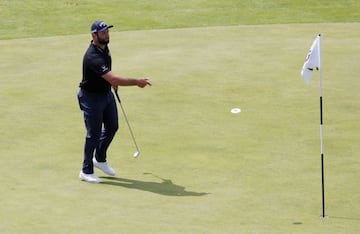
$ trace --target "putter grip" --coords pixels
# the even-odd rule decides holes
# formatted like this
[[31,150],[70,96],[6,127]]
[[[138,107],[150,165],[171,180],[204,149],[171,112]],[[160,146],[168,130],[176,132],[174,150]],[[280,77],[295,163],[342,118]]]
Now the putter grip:
[[118,92],[119,91],[115,90],[115,94],[117,99],[119,103],[121,103],[120,96],[119,98]]

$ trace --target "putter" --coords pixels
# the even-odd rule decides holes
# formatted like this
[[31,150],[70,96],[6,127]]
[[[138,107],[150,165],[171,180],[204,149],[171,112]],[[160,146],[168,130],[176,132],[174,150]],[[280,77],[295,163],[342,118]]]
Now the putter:
[[135,139],[134,135],[128,120],[127,117],[127,116],[121,102],[120,98],[118,94],[117,89],[115,89],[115,94],[117,99],[119,103],[124,116],[126,122],[130,133],[134,144],[136,148],[136,152],[133,155],[134,158],[136,158],[140,155],[140,151]]

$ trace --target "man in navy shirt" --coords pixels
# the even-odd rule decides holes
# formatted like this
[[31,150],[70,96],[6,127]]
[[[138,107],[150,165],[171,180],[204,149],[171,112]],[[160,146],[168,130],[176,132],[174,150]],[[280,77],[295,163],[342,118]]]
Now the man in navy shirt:
[[83,112],[85,125],[87,131],[84,148],[84,157],[82,169],[79,176],[81,180],[94,183],[98,183],[102,180],[96,176],[93,169],[94,165],[108,175],[114,176],[116,171],[107,163],[107,150],[118,128],[118,114],[115,99],[113,94],[111,88],[117,89],[118,86],[137,86],[141,88],[151,84],[148,78],[127,78],[116,74],[112,72],[111,67],[112,62],[110,52],[108,47],[109,39],[109,28],[114,27],[102,21],[95,21],[91,27],[92,40],[89,47],[86,52],[83,59],[83,75],[78,96],[80,108]]

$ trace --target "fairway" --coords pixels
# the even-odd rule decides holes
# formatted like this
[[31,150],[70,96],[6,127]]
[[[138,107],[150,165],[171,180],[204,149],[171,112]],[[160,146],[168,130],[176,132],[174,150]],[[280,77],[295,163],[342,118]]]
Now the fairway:
[[[299,24],[294,22],[250,25],[207,25],[203,27],[163,27],[121,31],[116,24],[111,33],[110,48],[115,72],[132,77],[150,76],[153,86],[145,89],[121,87],[119,92],[141,151],[141,156],[135,160],[132,156],[135,150],[119,107],[120,128],[110,148],[108,160],[117,172],[116,177],[108,177],[96,170],[105,183],[95,185],[82,182],[77,178],[81,167],[85,129],[76,97],[81,76],[82,57],[90,42],[87,24],[81,33],[27,37],[14,35],[0,40],[1,55],[0,104],[0,141],[2,198],[0,202],[0,233],[285,233],[356,233],[360,231],[360,191],[358,187],[360,142],[358,118],[360,114],[359,88],[360,23],[353,20],[347,23],[324,22]],[[319,73],[315,71],[310,85],[306,85],[300,74],[305,57],[317,33],[322,33],[326,212],[327,218],[321,218],[321,186],[319,124]],[[234,114],[229,111],[234,108],[241,108],[241,113]]]

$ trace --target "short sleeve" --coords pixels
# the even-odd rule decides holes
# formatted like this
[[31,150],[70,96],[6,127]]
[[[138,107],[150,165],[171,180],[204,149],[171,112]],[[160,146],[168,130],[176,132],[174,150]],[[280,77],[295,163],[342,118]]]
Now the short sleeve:
[[111,70],[109,66],[107,65],[106,60],[100,57],[96,57],[98,58],[93,58],[91,61],[92,64],[89,67],[93,72],[99,76],[101,76],[107,73]]

